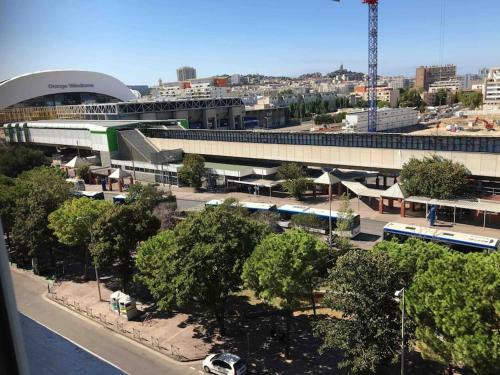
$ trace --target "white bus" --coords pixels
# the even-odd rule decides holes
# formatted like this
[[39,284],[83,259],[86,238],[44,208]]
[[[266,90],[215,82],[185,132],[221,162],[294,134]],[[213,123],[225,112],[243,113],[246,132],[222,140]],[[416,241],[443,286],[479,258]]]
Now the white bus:
[[475,251],[479,250],[496,251],[499,247],[500,243],[499,239],[451,231],[435,228],[430,228],[392,222],[385,225],[383,231],[383,235],[384,239],[394,239],[403,242],[410,237],[420,238],[424,240],[433,241],[444,244],[454,249],[462,251]]

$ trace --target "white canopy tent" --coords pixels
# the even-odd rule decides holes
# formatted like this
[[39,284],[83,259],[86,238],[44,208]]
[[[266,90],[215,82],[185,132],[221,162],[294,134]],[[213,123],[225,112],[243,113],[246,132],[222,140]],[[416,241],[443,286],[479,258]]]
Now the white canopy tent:
[[114,179],[120,179],[125,177],[129,177],[131,174],[128,172],[122,169],[118,168],[119,169],[115,169],[109,176],[109,178]]
[[67,163],[64,166],[68,168],[77,168],[85,165],[89,165],[90,163],[84,159],[78,156],[76,156]]

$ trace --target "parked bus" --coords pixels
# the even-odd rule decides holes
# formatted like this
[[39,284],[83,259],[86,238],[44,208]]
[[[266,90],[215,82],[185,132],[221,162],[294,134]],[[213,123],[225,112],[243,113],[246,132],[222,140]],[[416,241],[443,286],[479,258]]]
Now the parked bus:
[[[306,206],[286,204],[277,208],[278,213],[282,221],[288,226],[292,216],[300,214],[308,215],[312,215],[325,223],[325,234],[328,233],[330,210],[313,208]],[[360,233],[360,215],[354,214],[352,222],[347,235],[349,238],[353,238]],[[339,234],[335,230],[337,222],[340,216],[340,213],[336,211],[331,211],[332,227],[334,233]]]
[[[235,204],[234,204],[246,209],[250,212],[252,212],[275,211],[276,209],[276,205],[272,204],[253,202],[239,202]],[[220,199],[214,199],[205,203],[205,206],[217,206],[221,205],[224,201]]]
[[103,192],[97,191],[73,191],[71,194],[76,197],[79,198],[86,197],[92,199],[100,200],[104,200],[105,198]]
[[444,230],[435,228],[422,227],[411,225],[391,222],[385,225],[383,231],[383,237],[387,240],[394,238],[400,242],[404,242],[407,238],[414,237],[424,240],[437,242],[446,245],[451,248],[461,251],[469,252],[470,251],[485,250],[489,252],[497,250],[500,244],[500,239]]

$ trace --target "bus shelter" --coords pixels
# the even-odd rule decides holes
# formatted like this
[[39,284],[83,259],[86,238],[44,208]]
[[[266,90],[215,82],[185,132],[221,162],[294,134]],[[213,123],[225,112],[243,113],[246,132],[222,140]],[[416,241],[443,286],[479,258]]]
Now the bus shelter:
[[492,201],[479,199],[472,199],[468,200],[464,199],[448,200],[433,199],[426,197],[412,196],[405,199],[406,202],[423,204],[426,208],[426,218],[430,207],[433,206],[449,207],[453,209],[453,224],[456,224],[456,212],[458,208],[475,211],[483,214],[483,228],[486,228],[486,219],[488,214],[493,214],[497,215],[500,214],[500,203]]
[[281,182],[272,180],[264,179],[247,179],[243,180],[229,179],[227,181],[227,187],[229,187],[229,184],[234,184],[242,186],[246,186],[250,187],[254,191],[256,195],[259,195],[260,188],[267,188],[269,191],[269,196],[272,197],[272,188],[281,185]]

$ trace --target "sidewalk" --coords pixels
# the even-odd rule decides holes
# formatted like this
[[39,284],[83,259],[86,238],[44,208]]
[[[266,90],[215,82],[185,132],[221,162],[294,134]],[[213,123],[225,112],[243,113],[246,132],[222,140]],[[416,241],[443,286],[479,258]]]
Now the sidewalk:
[[50,299],[116,332],[180,361],[192,361],[204,359],[214,345],[219,345],[223,342],[215,340],[207,340],[208,336],[206,330],[202,325],[191,322],[191,317],[183,313],[161,314],[160,318],[144,312],[152,307],[137,302],[137,309],[144,314],[137,317],[132,321],[128,321],[124,318],[111,311],[109,302],[111,291],[101,283],[101,292],[103,301],[98,301],[97,286],[96,281],[89,281],[85,283],[80,283],[69,281],[64,281],[51,286],[48,295]]

